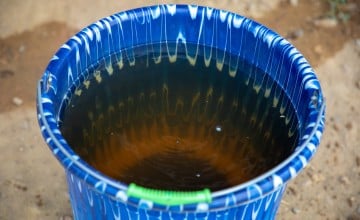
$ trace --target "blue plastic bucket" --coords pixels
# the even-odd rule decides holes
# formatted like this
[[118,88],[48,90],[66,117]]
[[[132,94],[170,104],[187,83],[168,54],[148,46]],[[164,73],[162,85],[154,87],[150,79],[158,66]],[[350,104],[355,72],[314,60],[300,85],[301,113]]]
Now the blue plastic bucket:
[[[288,41],[264,26],[244,17],[230,12],[207,7],[188,5],[157,5],[118,13],[105,18],[83,29],[64,44],[53,57],[38,84],[37,93],[37,105],[38,119],[44,139],[54,155],[60,161],[66,172],[73,212],[75,219],[274,219],[287,183],[303,169],[316,152],[324,127],[325,104],[319,82],[307,61]],[[147,53],[134,49],[140,46],[159,44],[159,56],[151,61],[160,63],[166,58],[175,63],[178,47],[185,48],[185,57],[191,65],[202,61],[205,65],[212,60],[216,63],[217,68],[221,69],[225,61],[230,66],[227,72],[232,80],[236,80],[237,68],[245,62],[251,66],[248,70],[255,79],[250,86],[255,90],[264,89],[263,95],[270,99],[274,107],[279,107],[287,124],[295,122],[299,136],[295,147],[289,156],[276,166],[247,182],[217,191],[179,192],[144,189],[115,180],[96,170],[74,152],[62,135],[60,130],[62,114],[76,88],[92,76],[91,70],[99,66],[105,67],[107,74],[112,75],[111,63],[136,65],[137,53]],[[199,45],[194,49],[186,50],[186,44]],[[264,74],[274,81],[264,80]],[[285,111],[289,107],[293,108],[294,112]],[[167,57],[161,58],[161,53],[167,53]],[[257,113],[261,113],[262,109],[257,109]],[[271,91],[271,95],[265,91]]]

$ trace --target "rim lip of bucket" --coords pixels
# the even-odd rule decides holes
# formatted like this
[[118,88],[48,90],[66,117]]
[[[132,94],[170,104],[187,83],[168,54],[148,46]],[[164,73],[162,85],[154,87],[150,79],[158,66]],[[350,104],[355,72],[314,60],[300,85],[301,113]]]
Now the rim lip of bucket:
[[[309,116],[314,115],[304,126],[304,134],[299,138],[299,142],[303,141],[289,157],[273,168],[265,173],[251,180],[230,188],[214,192],[211,194],[213,201],[207,206],[208,210],[219,209],[219,204],[226,206],[224,201],[228,196],[237,198],[233,206],[237,206],[246,203],[259,199],[283,187],[288,181],[296,176],[306,165],[313,156],[319,144],[323,131],[325,116],[325,102],[323,99],[320,85],[316,84],[312,89],[318,92],[321,109],[310,106]],[[126,194],[127,185],[111,178],[101,173],[90,166],[78,156],[73,151],[62,136],[57,124],[58,120],[54,116],[55,114],[51,97],[44,90],[48,73],[49,64],[38,84],[37,97],[37,107],[38,119],[42,133],[47,144],[53,153],[70,175],[75,175],[85,182],[91,187],[99,191],[107,194],[115,199],[130,204],[129,199]],[[244,17],[233,13],[217,9],[206,7],[190,5],[158,5],[129,10],[121,13],[134,13],[140,10],[152,10],[161,7],[165,10],[174,7],[190,11],[196,9],[216,11],[229,14],[235,17],[244,18]],[[301,68],[297,74],[305,74],[312,77],[318,84],[318,81],[313,70],[303,57],[290,43],[285,40],[284,46],[291,46],[293,49],[287,51],[287,59],[292,59],[295,65],[299,64],[304,65],[304,60],[308,68]],[[63,65],[62,59],[69,55],[69,52],[59,54],[60,49],[49,62],[55,59],[60,59],[58,66]],[[156,209],[170,210],[169,206],[156,204]],[[273,38],[284,40],[282,37],[268,29]],[[256,27],[266,28],[252,20],[245,18]],[[67,44],[70,40],[61,47],[69,47],[69,50],[73,49]],[[182,205],[182,211],[187,210],[187,205]],[[104,21],[111,18],[109,16],[98,21]],[[176,16],[183,16],[181,12]],[[159,13],[164,13],[161,9]],[[154,208],[151,204],[149,208]],[[74,42],[79,44],[82,42]],[[145,204],[149,204],[148,200]]]

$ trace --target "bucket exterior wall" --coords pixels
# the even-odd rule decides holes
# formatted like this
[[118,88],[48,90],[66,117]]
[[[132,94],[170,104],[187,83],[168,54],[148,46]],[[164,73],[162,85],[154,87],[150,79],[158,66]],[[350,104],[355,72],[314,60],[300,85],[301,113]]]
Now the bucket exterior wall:
[[[247,18],[225,11],[206,7],[186,5],[158,5],[118,13],[103,19],[85,28],[66,42],[52,58],[38,85],[37,107],[39,124],[45,140],[52,152],[66,170],[69,191],[75,219],[274,219],[278,207],[287,182],[298,174],[313,156],[320,142],[324,125],[324,101],[319,83],[311,67],[302,55],[287,41],[271,30]],[[135,46],[161,42],[175,42],[179,44],[193,43],[219,49],[237,56],[263,70],[267,73],[278,83],[275,91],[284,91],[292,103],[283,103],[281,97],[274,97],[274,105],[279,105],[283,108],[290,104],[296,109],[296,115],[286,115],[288,121],[298,119],[300,136],[298,146],[292,155],[272,170],[248,182],[223,191],[212,193],[212,203],[203,203],[169,206],[128,197],[126,193],[127,185],[109,178],[93,169],[75,153],[63,138],[59,129],[60,117],[70,98],[69,94],[92,74],[87,70],[92,68],[95,63],[105,66],[109,74],[112,74],[111,63],[116,62],[121,66],[125,58],[136,61],[132,50]],[[204,50],[205,57],[216,59],[219,69],[222,65],[224,54],[216,54]],[[207,59],[198,59],[196,51],[190,51],[187,57],[190,62],[207,62]],[[273,87],[260,79],[253,85],[254,89],[261,87],[268,88]],[[176,59],[176,51],[168,50],[169,59]],[[239,63],[237,59],[228,61],[234,69]],[[124,53],[113,55],[125,49]],[[235,74],[230,67],[229,74]]]
[[275,219],[276,213],[280,203],[283,193],[285,189],[285,185],[279,188],[275,191],[257,200],[237,206],[232,205],[236,202],[231,200],[231,195],[227,199],[227,207],[217,210],[205,211],[200,207],[194,207],[194,210],[190,211],[181,211],[178,209],[170,208],[167,210],[153,210],[145,205],[141,208],[135,205],[131,205],[124,203],[119,203],[116,199],[106,196],[102,193],[91,187],[83,181],[70,173],[67,173],[67,178],[70,194],[70,198],[74,213],[74,219],[86,219],[90,220],[103,219],[118,219],[125,220],[136,219],[163,220],[208,219],[240,220],[251,219],[268,220]]

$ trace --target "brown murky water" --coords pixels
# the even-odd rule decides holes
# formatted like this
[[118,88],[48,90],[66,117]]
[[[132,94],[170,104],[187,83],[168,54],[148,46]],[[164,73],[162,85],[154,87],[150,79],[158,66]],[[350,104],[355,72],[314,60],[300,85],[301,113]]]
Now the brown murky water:
[[[268,98],[265,94],[265,89],[261,88],[258,92],[252,88],[254,82],[245,70],[263,74],[260,70],[250,70],[250,66],[238,70],[235,78],[228,75],[229,68],[226,64],[220,72],[214,59],[208,68],[200,55],[194,67],[180,55],[174,63],[169,62],[167,57],[163,57],[161,63],[155,64],[151,58],[154,54],[137,58],[134,67],[126,63],[121,69],[115,62],[110,75],[105,68],[99,67],[92,72],[94,76],[87,79],[75,91],[63,114],[62,133],[74,150],[91,165],[111,177],[129,184],[133,182],[147,187],[174,190],[194,190],[206,188],[217,190],[240,184],[257,176],[278,164],[291,153],[297,140],[297,120],[291,108],[280,114],[280,105],[274,106],[273,102],[276,86],[272,88]],[[264,77],[264,82],[275,83],[268,77]],[[286,95],[280,95],[281,99],[286,99]],[[186,49],[191,51],[189,44]]]

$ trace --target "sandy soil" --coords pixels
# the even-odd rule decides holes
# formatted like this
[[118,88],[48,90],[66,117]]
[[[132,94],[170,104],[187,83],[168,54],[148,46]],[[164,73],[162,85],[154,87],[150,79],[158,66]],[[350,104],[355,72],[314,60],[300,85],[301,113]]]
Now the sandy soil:
[[[63,42],[82,27],[100,18],[115,12],[145,4],[141,0],[111,2],[82,0],[76,2],[68,0],[48,2],[44,0],[34,1],[0,1],[0,162],[0,219],[71,219],[71,212],[63,170],[43,141],[36,121],[35,104],[35,90],[37,81],[52,55]],[[234,0],[217,2],[204,0],[203,4],[227,9],[254,18],[272,28],[290,40],[305,56],[314,67],[321,81],[327,101],[327,121],[326,130],[318,153],[310,164],[289,186],[279,211],[278,219],[360,219],[360,153],[359,149],[360,129],[360,3],[354,0],[343,6],[346,13],[352,16],[346,23],[338,22],[337,26],[330,23],[319,25],[320,18],[328,12],[326,1],[304,0],[294,1],[276,0],[268,1]],[[152,1],[146,4],[157,3]],[[188,3],[192,1],[181,1]]]

